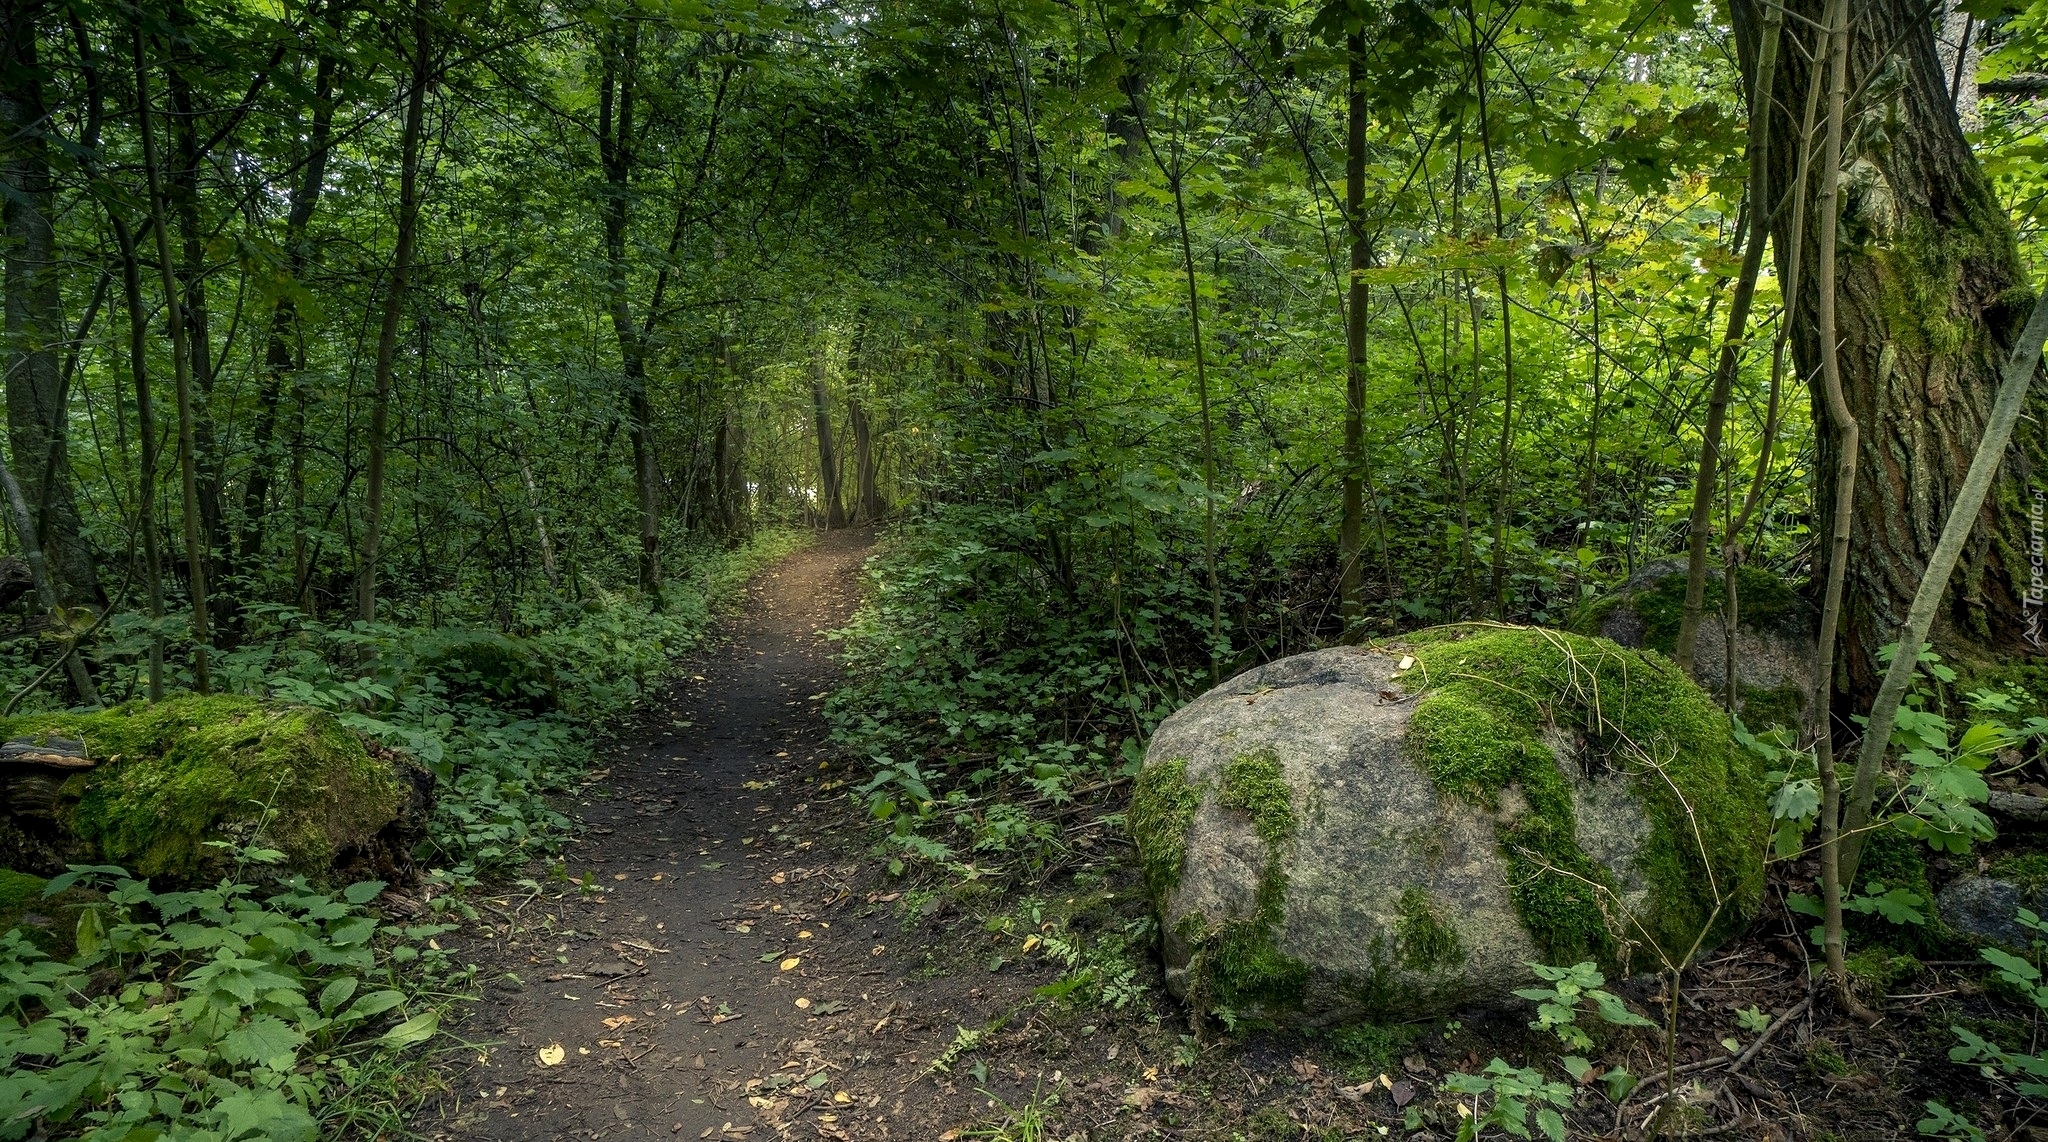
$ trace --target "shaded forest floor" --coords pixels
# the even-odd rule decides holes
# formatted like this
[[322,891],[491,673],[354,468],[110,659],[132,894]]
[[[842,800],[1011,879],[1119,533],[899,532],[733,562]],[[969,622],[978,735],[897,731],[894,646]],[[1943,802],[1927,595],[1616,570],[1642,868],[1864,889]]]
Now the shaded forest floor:
[[[1185,1010],[1164,995],[1129,848],[1099,812],[1067,815],[1060,860],[1028,886],[963,881],[919,887],[886,877],[870,821],[845,789],[865,777],[834,751],[819,707],[838,678],[826,632],[844,624],[855,603],[867,534],[842,531],[758,575],[740,613],[614,741],[609,768],[592,771],[575,802],[584,826],[564,861],[478,901],[481,923],[453,954],[481,965],[484,997],[452,1031],[473,1048],[445,1056],[447,1095],[414,1123],[432,1139],[799,1138],[1020,1142],[1154,1138],[1248,1140],[1453,1137],[1458,1104],[1436,1088],[1448,1071],[1479,1072],[1493,1056],[1551,1069],[1557,1045],[1528,1031],[1526,1010],[1402,1028],[1357,1028],[1309,1036],[1189,1035]],[[1953,1006],[1979,994],[1983,975],[1964,964],[1925,966],[1890,1003],[1892,1018],[1871,1029],[1809,1007],[1799,920],[1774,904],[1746,938],[1706,959],[1681,989],[1677,1083],[1665,1085],[1660,1037],[1611,1038],[1596,1054],[1652,1077],[1620,1107],[1588,1089],[1571,1117],[1573,1137],[1721,1136],[1783,1140],[1909,1137],[1925,1098],[1966,1096],[1945,1058]],[[1747,1008],[1781,1016],[1764,1046],[1730,1062],[1759,1036],[1736,1013]],[[1665,1010],[1661,981],[1618,986],[1642,1009]]]

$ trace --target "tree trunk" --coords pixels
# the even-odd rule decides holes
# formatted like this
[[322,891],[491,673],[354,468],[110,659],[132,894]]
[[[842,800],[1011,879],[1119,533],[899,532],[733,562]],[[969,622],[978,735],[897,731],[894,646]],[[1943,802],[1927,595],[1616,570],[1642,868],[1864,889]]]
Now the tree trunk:
[[190,348],[171,248],[162,177],[156,144],[144,34],[139,15],[130,32],[145,177],[147,182],[150,220],[154,235],[172,344],[177,412],[182,517],[192,621],[194,689],[202,694],[210,692],[210,626],[207,601],[207,563],[198,504]]
[[[155,512],[159,463],[157,429],[147,361],[148,319],[142,292],[140,255],[132,229],[117,207],[110,205],[108,211],[122,263],[124,300],[129,320],[129,356],[136,401],[140,455],[137,495],[137,519],[144,559],[145,589],[149,616],[159,624],[164,614],[162,562]],[[163,699],[163,638],[160,625],[151,634],[148,662],[148,696],[152,702]]]
[[1366,134],[1364,37],[1361,31],[1348,36],[1347,151],[1345,214],[1350,240],[1349,274],[1345,309],[1347,357],[1345,409],[1343,423],[1343,471],[1339,547],[1340,569],[1340,609],[1347,626],[1363,616],[1362,566],[1365,370],[1368,292],[1363,276],[1370,258],[1362,215]]
[[645,342],[631,315],[627,294],[625,242],[634,144],[633,127],[639,29],[637,22],[626,20],[623,41],[617,28],[606,33],[600,91],[598,142],[605,179],[603,214],[610,316],[620,348],[641,536],[639,578],[641,591],[658,602],[661,589],[659,469],[652,436],[652,413],[645,368]]
[[[22,490],[4,461],[0,459],[0,493],[19,532],[26,563],[39,602],[47,614],[55,616],[61,605],[48,564],[37,542],[30,518],[30,510]],[[62,652],[75,687],[84,705],[100,705],[96,690],[79,656],[67,645]]]
[[15,477],[34,516],[35,534],[61,597],[66,601],[95,601],[99,594],[93,555],[84,540],[72,487],[63,378],[56,349],[66,338],[61,309],[60,276],[51,217],[53,186],[46,137],[51,124],[43,100],[36,25],[41,5],[11,0],[0,21],[0,128],[8,140],[0,176],[5,182],[5,329],[7,341],[5,384],[9,440]]
[[[299,315],[295,299],[289,293],[279,297],[272,314],[252,442],[256,453],[244,485],[240,563],[249,570],[261,551],[270,487],[280,454],[274,445],[281,401],[288,380],[302,371],[305,362],[295,348],[299,337]],[[284,236],[288,274],[295,281],[301,279],[312,258],[306,234],[323,186],[332,124],[335,59],[324,51],[316,63],[314,102],[306,160],[299,183],[293,187]],[[337,19],[330,5],[329,23]]]
[[1975,131],[1983,128],[1977,72],[1981,58],[1984,24],[1963,10],[1963,4],[1952,1],[1945,5],[1942,26],[1938,44],[1941,63],[1946,76],[1951,101],[1963,131]]
[[821,358],[814,370],[811,388],[820,468],[821,511],[825,527],[834,529],[846,526],[847,521],[841,498],[840,473],[830,420],[824,378],[824,366]]
[[865,522],[875,522],[882,516],[883,510],[878,485],[878,459],[872,441],[872,424],[863,407],[857,400],[849,400],[848,418],[855,444],[855,468],[857,484],[855,518]]
[[199,135],[199,112],[184,68],[197,62],[181,52],[182,31],[196,25],[183,3],[175,0],[168,9],[171,25],[179,31],[167,40],[164,68],[170,112],[168,123],[176,158],[167,173],[167,205],[176,217],[181,246],[182,314],[186,329],[186,350],[196,394],[190,402],[196,471],[195,488],[209,579],[217,579],[222,569],[216,561],[226,556],[220,497],[221,459],[209,406],[216,370],[211,354],[210,313],[205,280],[205,244],[208,237],[200,211],[201,195],[199,180],[205,157]]
[[425,90],[431,78],[429,32],[425,0],[416,0],[412,23],[412,59],[401,145],[401,188],[393,266],[385,293],[375,364],[368,457],[366,469],[365,517],[358,583],[358,617],[365,622],[375,621],[378,588],[377,567],[381,537],[389,404],[393,381],[398,327],[402,318],[414,249],[419,204],[418,171],[422,144]]
[[[1882,148],[1860,136],[1845,157],[1838,306],[1841,376],[1848,404],[1861,429],[1843,610],[1840,680],[1860,710],[1879,685],[1878,647],[1896,640],[1989,415],[2000,372],[2031,303],[2010,223],[1961,134],[1925,7],[1906,0],[1875,0],[1855,7],[1848,62],[1850,90],[1863,90],[1890,51],[1899,66],[1898,114],[1903,125]],[[2031,654],[2024,597],[2029,579],[2027,474],[2042,462],[2048,409],[2037,390],[1937,616],[1932,641],[1945,655],[1982,660]],[[1785,27],[1806,42],[1808,51],[1780,50],[1774,84],[1781,106],[1800,106],[1811,78],[1811,49],[1822,0],[1794,0]],[[1839,436],[1824,416],[1825,394],[1813,392],[1818,438],[1815,534],[1831,533]],[[1792,341],[1799,372],[1817,377],[1823,353],[1815,333],[1819,286],[1811,280],[1799,284]],[[1765,202],[1781,198],[1793,179],[1801,144],[1792,116],[1775,117]],[[1763,23],[1757,0],[1737,0],[1734,11],[1742,68],[1753,83]],[[1790,210],[1772,219],[1782,281]],[[1813,242],[1837,240],[1823,231]]]

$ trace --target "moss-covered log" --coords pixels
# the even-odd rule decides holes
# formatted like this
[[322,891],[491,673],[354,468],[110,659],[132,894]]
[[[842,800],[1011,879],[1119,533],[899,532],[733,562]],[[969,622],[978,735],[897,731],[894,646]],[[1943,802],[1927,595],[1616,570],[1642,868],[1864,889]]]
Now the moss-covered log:
[[156,704],[134,703],[99,712],[36,715],[0,720],[0,739],[31,741],[56,737],[83,742],[92,768],[55,770],[34,766],[7,766],[0,777],[0,864],[45,874],[78,862],[117,864],[139,875],[189,879],[213,875],[236,859],[214,842],[257,845],[282,851],[285,867],[319,878],[347,868],[387,876],[406,871],[408,847],[424,817],[426,779],[402,760],[371,749],[332,715],[309,708],[265,704],[238,696],[182,697]]

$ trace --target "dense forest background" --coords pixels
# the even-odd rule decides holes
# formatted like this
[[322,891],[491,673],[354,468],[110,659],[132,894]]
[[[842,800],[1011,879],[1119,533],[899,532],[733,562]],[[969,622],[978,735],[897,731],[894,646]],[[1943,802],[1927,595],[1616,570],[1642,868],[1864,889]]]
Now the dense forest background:
[[[1789,704],[1725,695],[1751,721],[1853,740],[1985,428],[2043,248],[2040,6],[1712,8],[1670,3],[965,5],[635,4],[588,7],[17,3],[5,28],[7,379],[11,628],[0,683],[21,710],[213,689],[363,709],[401,701],[408,665],[462,631],[654,630],[693,607],[735,543],[782,526],[897,521],[846,649],[854,682],[833,704],[847,746],[873,763],[878,797],[929,812],[939,792],[1029,781],[1063,792],[1128,766],[1158,718],[1226,675],[1308,647],[1474,617],[1582,628],[1616,586],[1663,590],[1650,641],[1700,673],[1700,632],[1734,616],[1826,638],[1834,733]],[[2032,398],[1929,627],[1937,651],[1963,665],[2024,667],[2038,638],[2040,400]]]
[[[1987,424],[2048,258],[2048,5],[2007,0],[1693,4],[1682,0],[1337,0],[1291,4],[1141,0],[642,0],[568,7],[492,0],[7,0],[0,37],[7,437],[0,587],[0,716],[199,692],[311,703],[424,760],[450,790],[432,844],[465,877],[521,859],[559,819],[535,795],[560,784],[594,717],[630,704],[745,571],[787,547],[792,529],[890,523],[845,648],[851,681],[829,704],[898,871],[1040,862],[1055,834],[1035,808],[1117,796],[1158,719],[1225,676],[1296,651],[1467,618],[1584,628],[1616,589],[1658,592],[1651,639],[1691,669],[1703,629],[1743,612],[1818,642],[1830,702],[1729,707],[1801,749],[1823,784],[1880,688]],[[2044,398],[2032,394],[1925,627],[1939,656],[1974,676],[2037,683]],[[547,672],[503,681],[513,642],[530,639]]]
[[[1585,598],[1711,531],[1746,563],[1804,583],[1832,509],[1827,417],[1814,417],[1817,354],[1785,318],[1789,209],[1772,210],[1773,251],[1749,302],[1731,302],[1750,234],[1746,85],[1728,13],[1667,3],[1393,7],[628,5],[589,8],[16,4],[7,25],[9,457],[25,502],[5,522],[32,521],[57,599],[13,576],[25,612],[4,670],[17,690],[72,636],[109,698],[145,693],[158,645],[165,686],[206,686],[208,658],[305,622],[514,623],[523,601],[635,588],[652,600],[691,543],[727,541],[766,521],[836,523],[908,510],[917,576],[882,597],[945,614],[917,668],[978,679],[997,707],[1123,734],[1222,672],[1341,634],[1485,615],[1560,624]],[[1999,350],[2014,331],[2039,234],[2038,11],[1932,16],[1865,62],[1848,110],[1842,250],[1865,271],[1851,389],[1874,394],[1880,342],[1915,360],[1906,396],[1938,409],[1944,383],[1965,391],[1963,420],[1882,431],[1854,511],[1871,528],[1847,587],[1848,678],[1865,693],[1938,509],[1967,460]],[[1796,28],[1779,71],[1772,193],[1816,183],[1818,139]],[[1991,649],[2017,645],[2018,519],[1964,570],[1991,618],[1955,627]],[[1982,356],[1951,385],[1925,359]],[[1877,517],[1898,510],[1923,534],[1891,535]],[[1947,63],[1966,30],[1975,76]],[[1697,498],[1703,451],[1721,459]]]

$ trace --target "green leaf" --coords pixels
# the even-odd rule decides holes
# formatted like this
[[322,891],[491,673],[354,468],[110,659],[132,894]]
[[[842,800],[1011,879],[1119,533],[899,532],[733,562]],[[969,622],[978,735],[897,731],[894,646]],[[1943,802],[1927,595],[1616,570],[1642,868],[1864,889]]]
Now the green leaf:
[[419,1043],[431,1038],[438,1032],[439,1016],[438,1012],[427,1012],[409,1019],[388,1031],[378,1040],[382,1045],[393,1048],[401,1048]]
[[402,1004],[406,998],[403,993],[395,990],[384,990],[367,994],[359,998],[338,1018],[337,1022],[354,1022],[375,1016]]
[[244,1138],[269,1142],[309,1142],[317,1136],[317,1125],[304,1108],[288,1100],[282,1092],[275,1090],[238,1090],[216,1103],[212,1112],[220,1127],[220,1137],[227,1142]]
[[231,1062],[259,1064],[280,1071],[290,1070],[295,1063],[297,1050],[305,1043],[305,1036],[278,1018],[268,1015],[257,1015],[225,1035],[220,1042],[221,1055]]
[[343,898],[350,903],[359,905],[367,903],[381,893],[387,885],[383,881],[365,881],[349,885],[343,892]]
[[319,1009],[324,1013],[331,1014],[354,994],[360,982],[354,977],[344,976],[331,981],[321,991],[318,998]]

